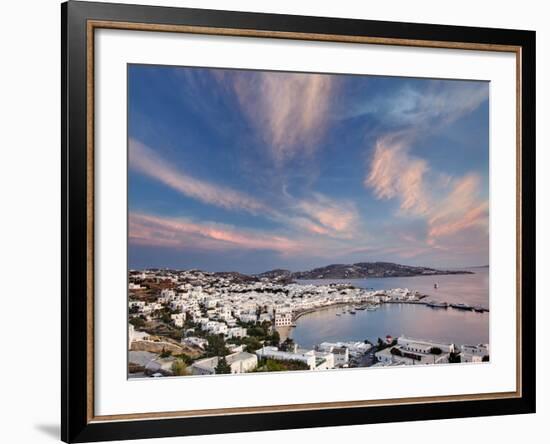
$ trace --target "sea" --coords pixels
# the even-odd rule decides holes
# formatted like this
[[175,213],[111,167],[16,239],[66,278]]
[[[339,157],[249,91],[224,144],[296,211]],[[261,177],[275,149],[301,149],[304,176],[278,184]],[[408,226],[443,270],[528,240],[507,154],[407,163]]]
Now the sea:
[[[358,310],[355,314],[345,313],[337,317],[337,313],[342,313],[343,307],[330,307],[304,315],[296,321],[296,327],[292,329],[290,336],[300,347],[311,348],[322,342],[353,341],[375,341],[388,335],[395,337],[403,335],[417,339],[423,339],[458,344],[472,344],[489,343],[489,327],[490,311],[482,313],[452,309],[432,308],[424,305],[406,304],[383,304],[376,311]],[[428,295],[426,299],[452,303],[465,303],[489,308],[489,267],[477,267],[465,269],[475,274],[356,279],[338,280],[323,279],[319,280],[299,280],[304,284],[325,285],[329,283],[346,283],[366,289],[383,290],[395,288],[405,288]]]

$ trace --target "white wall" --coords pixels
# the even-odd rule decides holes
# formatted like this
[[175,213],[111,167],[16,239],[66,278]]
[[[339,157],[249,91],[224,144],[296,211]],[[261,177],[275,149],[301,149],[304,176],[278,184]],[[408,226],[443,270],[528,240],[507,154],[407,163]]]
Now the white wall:
[[[20,343],[26,341],[33,353],[4,348],[0,376],[1,440],[10,443],[39,443],[56,441],[59,428],[59,299],[60,225],[59,86],[59,2],[55,0],[7,1],[2,5],[0,91],[0,256],[2,313],[0,327],[4,341],[13,336]],[[550,39],[549,14],[541,0],[443,2],[439,0],[404,0],[360,2],[356,0],[320,1],[272,0],[268,1],[248,0],[150,1],[144,3],[152,4],[372,19],[527,29],[537,30],[537,83],[538,227],[550,226],[549,200],[541,191],[550,189],[549,152],[550,86],[542,80],[550,78]],[[540,376],[550,370],[548,354],[540,354],[538,365],[538,411],[536,415],[394,424],[228,435],[222,438],[227,443],[334,442],[381,439],[385,442],[432,443],[443,441],[449,443],[478,442],[485,438],[495,442],[519,442],[546,432],[545,424],[550,418],[549,389],[547,379]],[[543,325],[544,314],[550,309],[546,291],[538,291],[538,342],[550,338],[550,327]],[[548,268],[549,235],[547,230],[538,229],[538,275]],[[178,442],[212,444],[220,441],[220,436],[181,438]],[[35,283],[28,293],[20,291],[22,284]],[[153,442],[176,442],[165,439]],[[128,3],[142,3],[138,1],[118,1]],[[19,364],[11,369],[10,363]]]

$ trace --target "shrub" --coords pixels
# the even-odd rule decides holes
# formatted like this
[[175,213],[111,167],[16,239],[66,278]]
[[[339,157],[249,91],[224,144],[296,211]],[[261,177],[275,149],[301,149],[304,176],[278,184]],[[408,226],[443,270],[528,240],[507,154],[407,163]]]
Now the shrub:
[[281,350],[286,351],[292,351],[294,347],[294,343],[293,339],[289,338],[288,338],[283,342],[281,343],[280,348]]
[[291,371],[300,370],[310,370],[309,365],[304,362],[296,360],[277,360],[267,358],[269,359],[262,359],[258,366],[258,369],[255,371],[262,372]]
[[164,347],[161,353],[160,352],[160,357],[163,358],[167,358],[171,356],[172,355],[172,351],[168,350],[165,350]]
[[451,352],[449,355],[449,363],[461,363],[461,357],[459,353],[455,352]]
[[402,352],[398,348],[394,347],[392,349],[391,347],[390,353],[393,354],[391,355],[402,356]]
[[172,372],[175,376],[182,376],[187,375],[187,365],[180,359],[176,359],[172,364],[171,368]]
[[183,353],[175,356],[176,357],[187,365],[190,365],[196,360],[189,356],[190,355],[184,354]]
[[131,324],[137,329],[141,328],[145,326],[145,321],[140,317],[134,317],[130,319],[129,322]]

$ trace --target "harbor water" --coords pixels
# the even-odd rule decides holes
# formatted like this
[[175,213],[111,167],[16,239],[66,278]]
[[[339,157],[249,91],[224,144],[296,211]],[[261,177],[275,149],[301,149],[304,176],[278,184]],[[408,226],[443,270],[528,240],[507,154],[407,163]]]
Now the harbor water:
[[[330,307],[313,312],[300,317],[290,335],[301,347],[310,348],[322,342],[377,340],[388,335],[396,337],[402,335],[410,337],[459,344],[470,344],[489,343],[489,322],[490,312],[465,311],[451,308],[432,308],[424,305],[406,304],[382,304],[376,311],[356,310],[356,314],[343,313],[344,307]],[[303,280],[299,283],[308,284],[325,285],[332,282],[348,283],[357,287],[380,290],[395,288],[406,288],[428,295],[426,300],[432,300],[478,305],[489,308],[489,268],[472,268],[474,274],[361,279],[343,280]],[[438,283],[438,289],[434,288],[434,283]]]

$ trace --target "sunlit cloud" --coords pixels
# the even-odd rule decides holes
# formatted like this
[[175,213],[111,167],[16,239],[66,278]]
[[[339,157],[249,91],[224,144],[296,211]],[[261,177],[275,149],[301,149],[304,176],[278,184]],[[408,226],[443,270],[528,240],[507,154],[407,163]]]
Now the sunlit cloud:
[[268,218],[283,225],[319,235],[344,237],[349,236],[358,219],[357,210],[351,202],[337,202],[319,193],[313,193],[309,199],[296,200],[287,194],[283,203],[287,211],[276,210],[258,199],[250,196],[245,193],[195,178],[184,172],[177,169],[162,158],[153,150],[137,140],[130,139],[130,164],[131,168],[177,191],[186,196],[207,204],[231,210],[244,211],[254,215]]
[[400,217],[412,216],[424,218],[427,228],[427,232],[420,245],[417,238],[410,236],[403,238],[408,247],[403,248],[402,252],[392,251],[402,257],[413,257],[433,249],[446,249],[445,244],[452,237],[466,230],[476,229],[486,233],[488,228],[489,202],[481,197],[482,184],[479,175],[473,173],[457,178],[431,170],[427,162],[408,153],[410,140],[400,135],[390,135],[380,138],[377,142],[364,185],[371,190],[377,199],[397,199],[400,204]]
[[388,136],[377,140],[370,166],[370,171],[365,180],[365,186],[371,188],[378,199],[389,199],[398,198],[400,202],[400,207],[403,211],[415,214],[424,214],[429,210],[424,182],[424,176],[428,169],[427,161],[409,155],[404,141]]
[[[133,124],[129,148],[129,168],[146,178],[132,184],[130,208],[145,212],[130,214],[130,241],[135,245],[165,246],[178,251],[230,252],[244,256],[264,257],[266,251],[310,261],[331,263],[372,260],[402,261],[435,266],[440,258],[454,264],[467,257],[465,264],[474,262],[488,250],[489,207],[485,177],[478,175],[486,160],[476,154],[462,161],[444,154],[461,149],[461,144],[484,142],[483,122],[468,118],[452,124],[476,110],[489,99],[488,83],[388,78],[379,79],[311,74],[180,68],[174,76],[153,75],[161,92],[150,105],[141,99],[133,101],[136,111],[151,121],[145,125]],[[186,157],[203,162],[201,166],[224,174],[202,176],[185,162]],[[161,147],[172,145],[175,140],[185,141],[185,153],[174,151],[164,157]],[[223,154],[206,158],[206,151],[223,150]],[[161,208],[166,217],[145,213]],[[427,150],[443,139],[438,151]],[[369,141],[368,161],[365,155],[365,141]],[[190,198],[203,205],[187,205]],[[473,130],[466,138],[461,131]],[[148,146],[139,140],[153,143]]]
[[248,75],[241,75],[224,71],[223,75],[218,72],[218,79],[225,85],[231,87],[237,98],[239,104],[250,125],[254,128],[269,149],[276,164],[280,165],[297,155],[308,155],[314,152],[326,130],[331,101],[335,88],[333,76],[312,74],[261,72]]
[[451,192],[435,207],[429,220],[429,241],[434,242],[439,238],[452,235],[460,231],[473,227],[480,227],[483,229],[488,229],[489,205],[488,201],[479,198],[479,192],[481,184],[481,180],[478,175],[470,174],[457,180],[453,183]]
[[240,209],[253,214],[270,213],[270,209],[253,197],[225,186],[214,184],[194,177],[180,170],[157,155],[155,151],[144,144],[134,139],[129,140],[129,162],[132,169],[160,182],[186,196],[200,201],[204,203],[228,209]]
[[359,217],[358,212],[354,204],[349,201],[336,201],[325,196],[319,193],[314,193],[311,199],[298,201],[297,209],[302,212],[311,219],[312,223],[309,227],[309,231],[320,234],[330,234],[343,237],[351,237],[356,229],[359,222]]
[[269,250],[285,254],[302,250],[303,246],[300,242],[281,235],[252,230],[240,229],[224,224],[209,222],[196,222],[181,218],[174,218],[138,213],[131,213],[129,220],[129,238],[131,243],[139,245],[160,246],[165,246],[184,249],[185,248],[222,251],[234,249],[255,250]]

